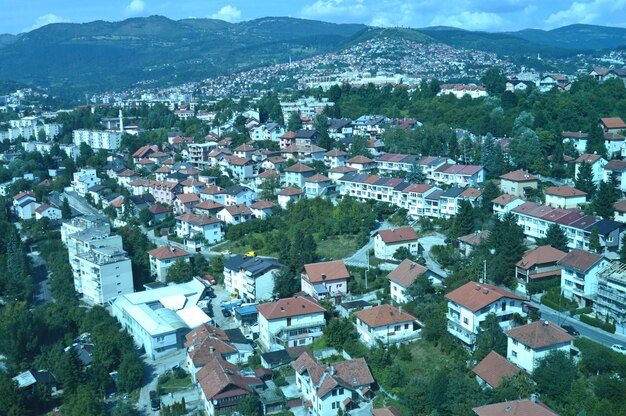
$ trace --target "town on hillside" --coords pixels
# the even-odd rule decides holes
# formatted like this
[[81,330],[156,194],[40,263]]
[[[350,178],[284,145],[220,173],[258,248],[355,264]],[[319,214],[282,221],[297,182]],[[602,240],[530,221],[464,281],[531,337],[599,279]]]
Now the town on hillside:
[[[593,66],[569,75],[517,68],[495,55],[420,44],[418,58],[393,62],[402,74],[430,74],[425,77],[376,72],[355,74],[344,64],[329,72],[321,69],[336,61],[358,66],[380,50],[382,40],[372,40],[337,53],[158,91],[145,89],[97,94],[73,108],[52,108],[31,102],[33,91],[19,90],[0,99],[0,406],[0,415],[316,415],[619,416],[626,411],[626,69]],[[296,81],[296,88],[259,90],[252,84],[284,76]],[[449,67],[459,80],[441,83],[432,75]]]

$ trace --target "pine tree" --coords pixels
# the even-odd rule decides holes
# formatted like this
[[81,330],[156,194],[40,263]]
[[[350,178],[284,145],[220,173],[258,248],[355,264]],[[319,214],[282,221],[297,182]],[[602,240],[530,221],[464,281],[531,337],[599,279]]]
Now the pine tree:
[[614,203],[618,201],[619,196],[615,192],[616,188],[615,188],[609,183],[602,181],[599,186],[596,194],[593,200],[592,205],[593,210],[596,214],[606,218],[612,217],[614,213]]
[[602,248],[600,243],[599,232],[597,227],[593,227],[589,238],[589,250],[598,253],[602,252]]
[[593,196],[595,192],[595,185],[593,179],[593,175],[592,168],[590,163],[582,162],[579,166],[578,173],[575,180],[575,188],[587,193],[589,198]]
[[473,207],[469,201],[462,199],[459,204],[459,210],[458,214],[454,218],[452,227],[449,233],[450,238],[455,239],[462,236],[470,234],[474,231],[474,211]]
[[552,223],[548,228],[546,233],[546,237],[543,239],[542,244],[549,245],[556,249],[566,252],[568,251],[568,240],[566,235],[562,228],[558,224]]
[[620,262],[626,264],[626,234],[622,237],[620,246],[621,246],[619,250]]
[[492,212],[493,206],[492,200],[496,198],[502,194],[499,188],[492,182],[487,182],[484,186],[482,194],[482,205],[483,211],[489,214],[493,213]]
[[515,265],[521,258],[526,248],[523,243],[524,235],[523,231],[517,223],[515,215],[511,213],[506,213],[501,220],[497,220],[488,242],[489,246],[496,251],[490,262],[490,275],[495,283],[504,283],[514,287],[515,284]]
[[72,213],[71,208],[69,202],[67,198],[64,198],[61,209],[62,217],[64,219],[68,219],[72,217]]
[[598,124],[594,124],[590,130],[586,146],[585,153],[592,154],[596,154],[601,155],[606,157],[608,152],[604,143],[604,133],[602,129]]

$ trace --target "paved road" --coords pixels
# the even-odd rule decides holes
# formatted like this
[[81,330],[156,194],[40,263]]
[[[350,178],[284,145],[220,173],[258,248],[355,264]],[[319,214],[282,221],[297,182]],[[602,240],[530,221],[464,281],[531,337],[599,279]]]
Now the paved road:
[[31,260],[31,264],[33,269],[33,281],[34,287],[32,303],[33,307],[47,304],[53,301],[49,286],[49,278],[50,276],[48,272],[45,260],[40,256],[39,252],[32,252],[27,254]]
[[419,238],[419,244],[423,247],[423,251],[422,255],[426,261],[426,267],[433,272],[443,278],[447,277],[448,273],[430,256],[430,251],[433,246],[438,245],[446,245],[445,240],[445,236],[439,233],[436,233]]
[[370,233],[370,238],[368,242],[351,256],[344,259],[345,264],[349,266],[367,268],[369,264],[368,261],[368,256],[369,250],[374,248],[374,241],[372,237],[377,231],[386,229],[395,228],[386,221],[383,221],[378,228]]
[[538,307],[541,312],[542,319],[546,319],[559,325],[570,325],[577,329],[581,335],[606,346],[610,346],[617,343],[626,346],[626,336],[621,334],[611,334],[598,328],[594,327],[582,322],[575,317],[571,317],[568,313],[560,313],[544,305],[532,302],[533,306]]
[[149,393],[152,390],[156,390],[158,378],[159,375],[164,373],[176,365],[179,365],[183,368],[185,368],[185,361],[186,349],[180,349],[173,353],[155,360],[145,357],[144,356],[145,368],[143,382],[143,386],[140,391],[139,400],[136,406],[140,415],[158,415],[159,411],[152,411],[150,402]]

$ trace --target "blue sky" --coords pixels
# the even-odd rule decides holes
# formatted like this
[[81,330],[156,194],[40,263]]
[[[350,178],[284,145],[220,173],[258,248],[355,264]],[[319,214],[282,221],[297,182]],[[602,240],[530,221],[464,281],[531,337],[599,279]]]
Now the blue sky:
[[286,16],[315,19],[340,23],[353,22],[381,26],[395,26],[422,27],[438,25],[454,26],[472,30],[503,31],[516,30],[530,27],[548,29],[574,23],[584,23],[626,27],[626,0],[395,0],[136,0],[0,0],[0,33],[18,33],[34,29],[49,23],[62,22],[82,23],[97,20],[117,21],[136,16],[163,15],[173,19],[190,18],[216,18],[233,22],[267,16]]

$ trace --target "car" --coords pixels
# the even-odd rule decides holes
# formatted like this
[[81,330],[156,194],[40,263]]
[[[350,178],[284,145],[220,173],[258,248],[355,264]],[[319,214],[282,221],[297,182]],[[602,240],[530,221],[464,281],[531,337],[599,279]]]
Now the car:
[[231,250],[224,250],[220,253],[223,255],[230,255],[232,254]]
[[626,347],[619,344],[613,344],[611,347],[612,350],[623,354],[626,354]]
[[256,255],[255,251],[250,251],[246,253],[246,257],[255,257]]
[[160,399],[156,398],[158,399],[151,400],[151,408],[153,411],[157,411],[160,410]]
[[569,325],[561,325],[561,328],[565,330],[569,335],[574,336],[579,336],[580,334],[573,326]]
[[157,396],[156,397],[156,392],[155,390],[151,390],[149,393],[150,400],[155,400]]
[[230,311],[226,309],[222,309],[221,311],[223,316],[224,317],[226,318],[231,316],[231,312]]

